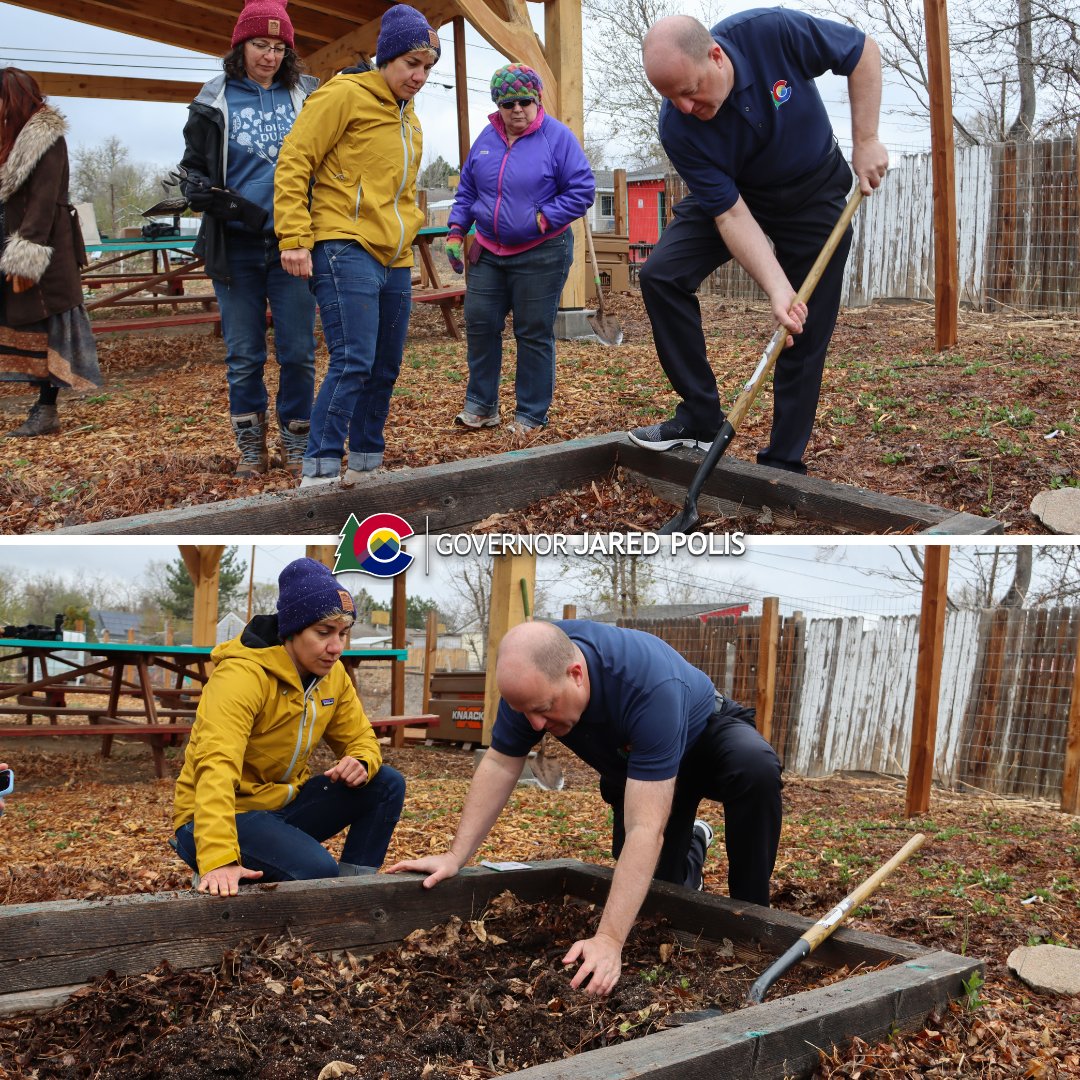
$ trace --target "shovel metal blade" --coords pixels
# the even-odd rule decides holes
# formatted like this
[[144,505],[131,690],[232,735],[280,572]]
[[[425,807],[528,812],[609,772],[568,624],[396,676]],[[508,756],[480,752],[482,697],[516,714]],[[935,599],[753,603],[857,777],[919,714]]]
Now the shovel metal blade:
[[598,338],[605,344],[612,345],[620,345],[623,340],[623,331],[620,323],[615,317],[604,314],[596,314],[588,317],[589,324]]
[[543,789],[551,791],[558,791],[563,789],[565,782],[563,771],[557,760],[547,757],[541,749],[530,761],[530,768],[534,777]]
[[658,535],[668,535],[692,533],[700,522],[700,517],[695,504],[686,506],[673,518],[657,531]]

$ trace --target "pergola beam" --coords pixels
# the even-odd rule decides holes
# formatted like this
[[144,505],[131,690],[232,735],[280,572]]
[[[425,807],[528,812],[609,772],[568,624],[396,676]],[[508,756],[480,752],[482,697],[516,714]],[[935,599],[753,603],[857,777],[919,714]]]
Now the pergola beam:
[[52,97],[67,97],[189,104],[201,89],[201,83],[169,80],[121,77],[54,72],[30,71],[45,95]]

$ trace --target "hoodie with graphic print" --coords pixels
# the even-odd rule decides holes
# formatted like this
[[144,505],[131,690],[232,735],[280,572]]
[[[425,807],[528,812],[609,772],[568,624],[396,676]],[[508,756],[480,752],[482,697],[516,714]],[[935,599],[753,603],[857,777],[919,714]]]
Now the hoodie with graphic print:
[[183,766],[175,787],[173,821],[174,831],[193,819],[199,874],[241,860],[234,814],[256,810],[277,810],[291,802],[311,775],[307,760],[320,739],[325,739],[337,757],[350,756],[364,763],[372,779],[382,762],[380,746],[347,672],[339,661],[326,676],[303,681],[278,636],[276,614],[254,617],[240,636],[216,647],[210,657],[216,666],[202,693]]
[[316,241],[355,240],[384,267],[413,266],[412,244],[425,218],[416,203],[416,178],[422,154],[422,133],[413,102],[399,102],[378,70],[337,75],[312,94],[283,144],[275,176],[274,220],[280,249],[313,248]]

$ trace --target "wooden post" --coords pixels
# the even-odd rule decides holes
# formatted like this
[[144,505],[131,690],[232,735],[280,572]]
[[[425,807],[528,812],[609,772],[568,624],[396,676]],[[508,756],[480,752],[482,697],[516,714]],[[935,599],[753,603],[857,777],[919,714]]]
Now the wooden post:
[[[581,0],[548,0],[544,6],[544,52],[558,85],[557,118],[567,125],[584,146],[584,116]],[[575,256],[560,302],[560,309],[584,309],[586,302],[586,259],[583,225],[578,221],[573,224]]]
[[497,651],[502,638],[511,627],[525,621],[520,582],[525,579],[528,595],[533,596],[535,589],[535,556],[531,554],[517,555],[502,555],[494,557],[490,601],[489,626],[486,659],[484,718],[481,743],[484,747],[490,745],[491,732],[500,699],[495,676]]
[[1080,624],[1078,630],[1075,651],[1064,765],[1062,784],[1061,811],[1075,815],[1080,814]]
[[218,595],[221,557],[224,551],[224,545],[180,545],[181,556],[195,585],[195,596],[192,635],[192,644],[202,646],[213,646],[216,642],[216,625],[218,617]]
[[573,620],[577,618],[577,609],[575,604],[564,604],[562,616],[563,620]]
[[[392,648],[401,649],[406,648],[406,624],[407,604],[405,574],[400,572],[393,580],[391,618]],[[391,714],[400,715],[405,714],[405,661],[393,660],[392,665],[391,702]],[[404,746],[404,727],[396,726],[391,729],[391,746]]]
[[947,593],[949,546],[929,546],[925,549],[924,574],[917,659],[914,714],[909,761],[906,808],[909,818],[929,810],[935,751]]
[[454,39],[454,56],[455,90],[458,133],[459,160],[457,170],[459,174],[464,164],[471,146],[468,99],[466,49],[466,20],[460,14],[452,20]]
[[307,545],[305,548],[305,555],[309,558],[321,563],[332,570],[336,559],[336,555],[337,545],[332,544],[330,545]]
[[924,0],[932,150],[934,235],[935,239],[935,306],[936,348],[940,351],[955,345],[958,339],[958,242],[951,76],[947,8],[946,0]]
[[759,640],[755,706],[756,710],[756,726],[766,741],[772,743],[773,715],[779,635],[779,598],[766,596],[763,601]]
[[613,173],[614,231],[615,235],[620,236],[627,235],[628,222],[626,169],[616,169]]
[[174,625],[171,618],[166,621],[164,640],[165,645],[170,647],[175,644],[174,635]]
[[[130,664],[125,667],[125,679],[129,682],[134,681],[134,669]],[[135,637],[134,628],[129,628],[126,635],[126,642],[129,644],[135,644]]]
[[430,712],[430,690],[432,673],[434,669],[437,649],[438,627],[438,614],[437,610],[430,610],[427,617],[423,674],[423,683],[421,699],[421,710]]

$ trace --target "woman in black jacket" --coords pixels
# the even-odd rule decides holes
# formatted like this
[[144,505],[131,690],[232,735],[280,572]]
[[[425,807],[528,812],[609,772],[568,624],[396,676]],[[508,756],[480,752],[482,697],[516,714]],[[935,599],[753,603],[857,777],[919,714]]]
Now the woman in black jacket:
[[61,386],[87,391],[101,384],[97,353],[83,301],[79,267],[87,262],[79,222],[68,195],[69,168],[64,118],[47,104],[34,78],[18,68],[0,68],[0,381],[28,381],[38,389],[38,399],[24,424],[8,433],[12,436],[39,436],[60,430],[56,401]]
[[192,208],[204,214],[194,253],[203,257],[218,299],[225,342],[230,419],[239,450],[238,476],[259,475],[270,467],[267,433],[268,396],[264,376],[267,348],[266,305],[273,315],[275,352],[280,371],[276,408],[281,447],[281,465],[298,477],[307,444],[314,393],[314,298],[307,284],[282,271],[273,220],[273,178],[280,146],[307,96],[318,86],[318,80],[302,73],[284,0],[249,0],[240,15],[232,36],[232,50],[223,60],[224,73],[207,82],[189,107],[180,185]]

